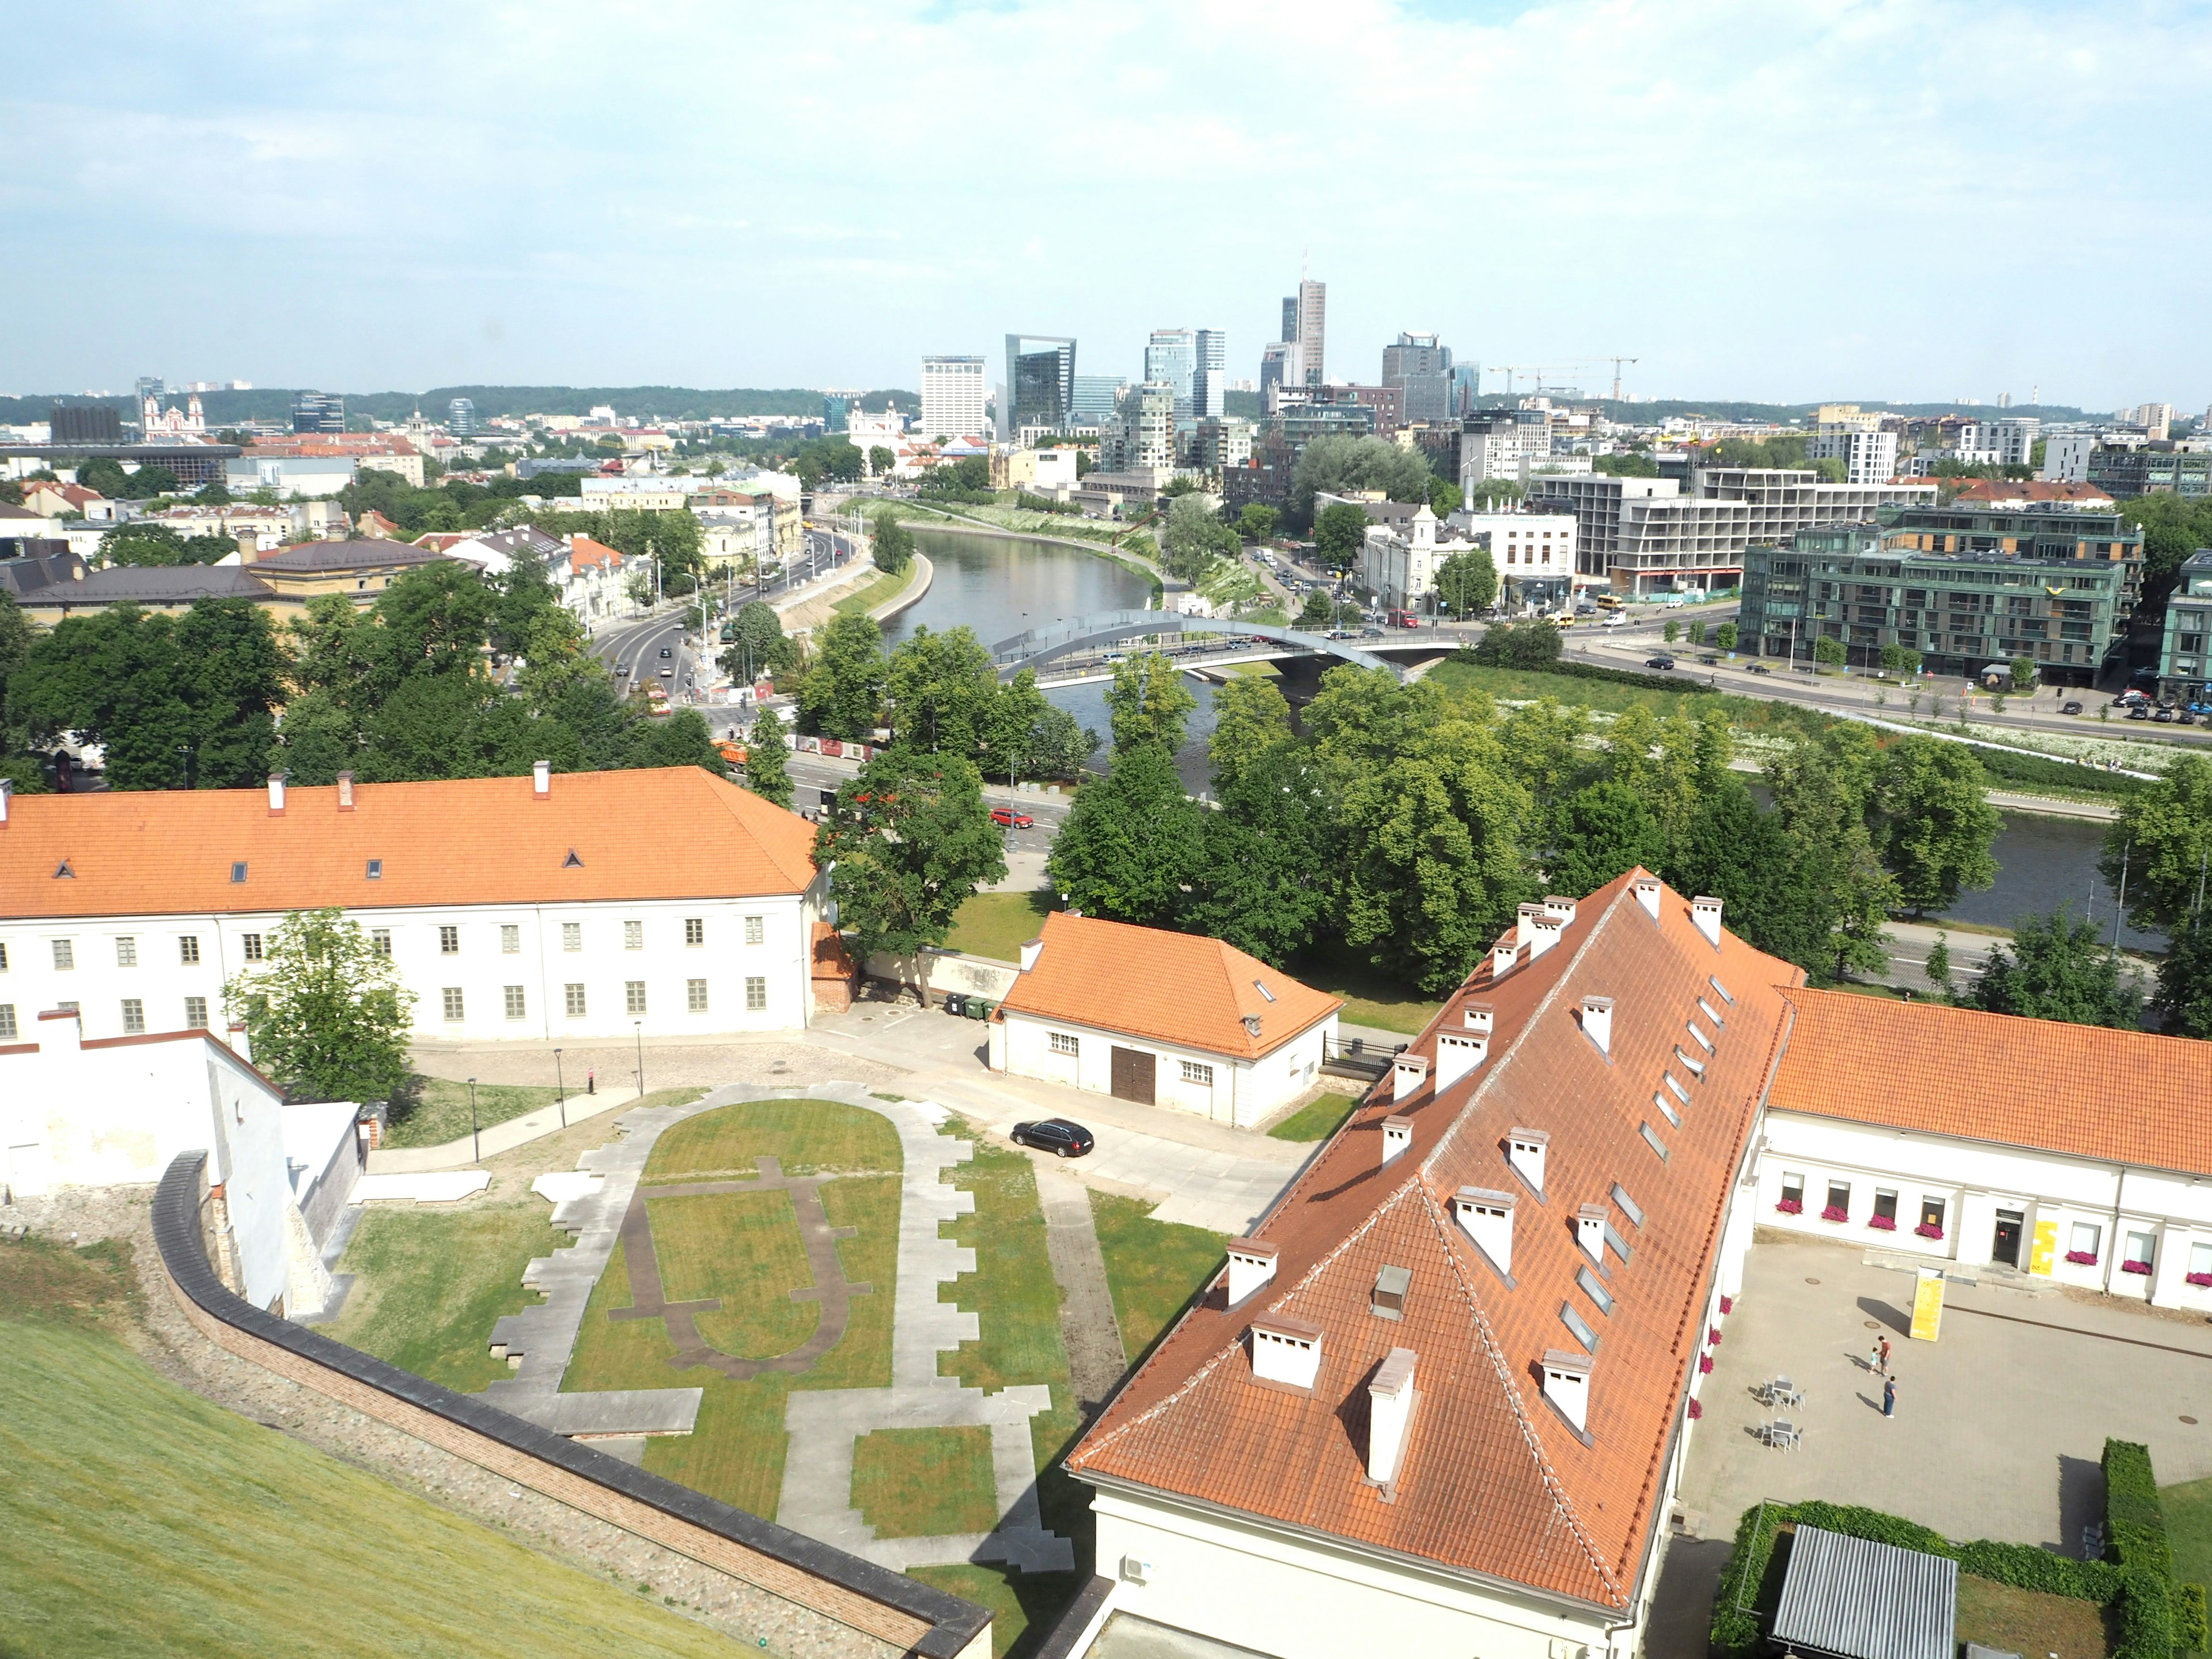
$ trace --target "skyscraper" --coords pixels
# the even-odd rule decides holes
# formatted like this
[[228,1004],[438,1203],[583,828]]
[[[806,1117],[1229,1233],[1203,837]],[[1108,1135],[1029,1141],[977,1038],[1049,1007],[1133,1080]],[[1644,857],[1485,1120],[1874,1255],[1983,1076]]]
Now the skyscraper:
[[1451,380],[1452,361],[1449,349],[1442,345],[1439,335],[1401,331],[1395,343],[1383,349],[1381,384],[1401,392],[1401,418],[1407,422],[1438,422],[1452,414]]
[[1008,408],[1002,413],[1000,437],[1017,442],[1024,428],[1061,431],[1073,423],[1073,387],[1077,341],[1073,337],[1042,337],[1011,333],[1005,337]]
[[476,411],[472,400],[464,397],[456,397],[449,401],[447,426],[449,434],[457,438],[474,436],[477,429]]
[[1294,342],[1299,338],[1298,320],[1298,302],[1296,295],[1284,297],[1282,303],[1282,320],[1279,338],[1285,342]]
[[1145,354],[1144,379],[1146,382],[1165,384],[1173,389],[1175,417],[1188,420],[1192,415],[1193,382],[1196,369],[1195,337],[1190,329],[1166,329],[1152,331]]
[[1077,375],[1073,377],[1073,420],[1076,426],[1102,427],[1115,420],[1119,394],[1127,383],[1120,376]]
[[1226,333],[1219,330],[1200,329],[1194,331],[1195,365],[1191,398],[1193,416],[1200,419],[1222,416],[1225,412]]
[[342,395],[303,390],[295,394],[292,407],[293,432],[296,434],[343,433],[344,429],[343,404]]
[[1325,283],[1301,279],[1297,297],[1297,339],[1301,347],[1304,384],[1317,386],[1325,381]]
[[981,436],[985,432],[986,376],[984,358],[979,356],[925,356],[921,361],[920,435],[926,439]]
[[848,430],[851,399],[845,394],[825,392],[823,398],[823,427],[825,434],[838,434]]

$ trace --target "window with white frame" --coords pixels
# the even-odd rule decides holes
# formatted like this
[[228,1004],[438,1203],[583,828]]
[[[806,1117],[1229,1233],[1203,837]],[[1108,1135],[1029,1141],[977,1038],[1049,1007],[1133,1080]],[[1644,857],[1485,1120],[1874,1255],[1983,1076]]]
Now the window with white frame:
[[702,978],[687,979],[687,1010],[693,1013],[702,1013],[708,1011],[708,981]]
[[0,972],[8,972],[9,964],[8,947],[5,942],[0,942]]
[[633,1017],[644,1015],[647,1012],[647,999],[646,982],[639,981],[625,981],[625,1000],[626,1013]]
[[1055,1031],[1048,1034],[1048,1050],[1053,1054],[1073,1056],[1079,1054],[1079,1039],[1074,1035]]
[[764,944],[764,917],[760,915],[748,915],[744,918],[744,941],[746,945],[757,946]]
[[1805,1178],[1802,1172],[1785,1170],[1782,1176],[1781,1201],[1784,1206],[1794,1211],[1802,1209]]
[[74,969],[73,940],[67,939],[56,939],[52,941],[53,965],[57,971],[70,971]]
[[137,942],[134,936],[117,936],[114,942],[118,968],[135,968],[138,963]]
[[526,1001],[525,988],[520,985],[509,985],[503,988],[504,1011],[506,1018],[512,1020],[520,1020],[526,1018]]
[[198,965],[201,960],[199,942],[197,936],[179,936],[178,940],[179,962],[181,965]]
[[450,1023],[462,1021],[465,1017],[465,1000],[462,987],[442,987],[441,996],[443,1018]]
[[146,1030],[143,1000],[138,999],[125,999],[121,1000],[120,1010],[123,1031],[125,1035],[142,1035]]
[[745,1010],[749,1012],[764,1012],[767,1006],[767,980],[764,975],[746,976],[744,984]]
[[2101,1239],[2100,1224],[2077,1220],[2071,1224],[2069,1258],[2081,1265],[2093,1264],[2100,1259]]
[[184,1024],[185,1030],[209,1030],[208,1000],[205,997],[189,996],[184,999],[185,1018]]
[[573,1019],[585,1018],[586,1013],[586,997],[584,983],[570,982],[564,985],[564,1003],[566,1017]]
[[520,925],[515,924],[501,924],[500,929],[501,954],[520,954],[521,950]]
[[371,930],[370,938],[372,954],[376,957],[388,959],[392,954],[392,933],[389,928],[378,927]]
[[684,919],[684,943],[687,947],[702,947],[704,944],[704,919],[694,917]]
[[1211,1065],[1186,1060],[1181,1062],[1181,1076],[1183,1083],[1201,1087],[1211,1088],[1213,1082],[1213,1068]]
[[459,953],[459,927],[452,925],[441,925],[438,930],[440,951],[441,955],[454,955]]
[[2197,1242],[2191,1245],[2188,1274],[2191,1282],[2202,1280],[2212,1281],[2212,1243]]
[[2127,1235],[2126,1262],[2142,1264],[2147,1267],[2154,1263],[2155,1237],[2151,1232],[2130,1231]]
[[623,924],[623,948],[628,951],[641,951],[644,947],[642,921],[625,921]]
[[258,962],[264,959],[264,936],[258,933],[249,933],[241,935],[241,953],[244,960],[250,962]]
[[582,929],[580,922],[563,922],[562,926],[562,951],[573,954],[582,951]]
[[18,1036],[18,1028],[15,1006],[12,1004],[0,1004],[0,1041],[14,1042]]

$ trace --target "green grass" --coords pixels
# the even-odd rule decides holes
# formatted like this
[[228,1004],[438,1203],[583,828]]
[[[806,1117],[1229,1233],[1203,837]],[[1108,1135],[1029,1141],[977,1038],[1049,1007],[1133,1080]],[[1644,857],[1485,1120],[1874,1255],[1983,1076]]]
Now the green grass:
[[694,1116],[663,1133],[648,1162],[643,1184],[654,1185],[688,1181],[753,1179],[759,1174],[756,1158],[764,1153],[777,1158],[786,1176],[852,1171],[898,1171],[903,1163],[896,1129],[877,1113],[834,1102],[799,1098],[780,1098],[737,1104]]
[[988,1532],[998,1522],[990,1429],[963,1425],[959,1427],[879,1430],[860,1437],[854,1443],[851,1502],[881,1538],[904,1538]]
[[[394,1147],[418,1147],[441,1146],[467,1136],[471,1133],[470,1091],[466,1082],[417,1077],[414,1105],[390,1124],[386,1145]],[[478,1127],[489,1127],[555,1102],[561,1095],[557,1087],[478,1084],[476,1088],[476,1121]]]
[[984,893],[973,896],[956,910],[951,933],[946,941],[949,947],[964,953],[1008,963],[1019,963],[1019,945],[1039,936],[1044,918],[1051,911],[1053,896],[1049,890],[1041,889],[1030,893]]
[[2212,1585],[2212,1478],[2162,1488],[2160,1496],[2173,1558],[2175,1581]]
[[520,1281],[529,1261],[574,1244],[573,1236],[549,1225],[550,1209],[534,1198],[522,1203],[476,1202],[456,1208],[370,1207],[337,1267],[357,1277],[337,1320],[321,1328],[324,1334],[459,1392],[476,1392],[508,1372],[487,1350],[495,1322],[540,1300]]
[[1227,1237],[1201,1228],[1154,1220],[1152,1206],[1141,1200],[1092,1191],[1090,1195],[1094,1224],[1104,1259],[1126,1358],[1133,1364],[1143,1356],[1218,1270],[1224,1258]]
[[1355,1097],[1341,1094],[1324,1094],[1267,1131],[1269,1137],[1292,1142],[1313,1142],[1328,1139],[1346,1119],[1358,1103]]
[[672,1302],[720,1298],[720,1310],[696,1315],[696,1328],[704,1341],[723,1352],[746,1358],[771,1358],[798,1348],[811,1336],[820,1320],[817,1304],[793,1301],[788,1292],[809,1286],[813,1281],[788,1191],[670,1196],[647,1201],[665,1296]]
[[1962,1572],[1958,1580],[1955,1638],[2014,1653],[2035,1656],[2057,1655],[2058,1659],[2104,1659],[2110,1648],[2106,1610],[2087,1601],[2016,1588]]
[[[244,1652],[368,1659],[397,1654],[435,1654],[453,1659],[538,1659],[546,1655],[712,1659],[732,1651],[731,1638],[614,1584],[540,1555],[507,1537],[176,1388],[114,1340],[58,1307],[45,1319],[0,1322],[0,1580],[6,1612],[0,1654],[70,1659],[137,1653],[213,1659]],[[0,1265],[0,1306],[25,1307],[8,1265]]]
[[1340,1018],[1344,1024],[1367,1026],[1409,1036],[1419,1034],[1443,1004],[1427,1000],[1402,985],[1386,978],[1368,965],[1339,957],[1305,961],[1294,964],[1295,975],[1306,984],[1344,1000]]
[[920,580],[921,566],[910,564],[905,570],[879,574],[866,584],[833,603],[832,614],[840,616],[866,612],[900,596],[910,582]]

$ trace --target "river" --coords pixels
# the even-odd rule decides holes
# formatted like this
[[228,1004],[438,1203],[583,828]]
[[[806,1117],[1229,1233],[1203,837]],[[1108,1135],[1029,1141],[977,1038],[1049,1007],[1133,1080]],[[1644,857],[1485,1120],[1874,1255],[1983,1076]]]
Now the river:
[[[1054,543],[927,528],[915,524],[915,538],[935,568],[932,587],[923,599],[885,626],[886,643],[892,646],[921,626],[939,632],[966,624],[987,647],[1029,629],[1052,627],[1106,611],[1142,608],[1150,586],[1146,580],[1108,559]],[[2075,917],[2091,914],[2102,933],[2112,926],[2115,896],[2095,871],[2105,826],[2101,823],[2008,813],[1993,850],[2000,872],[1991,889],[1964,894],[1948,916],[1985,926],[2008,927],[2019,915],[2067,903]],[[1214,724],[1211,687],[1185,680],[1199,700],[1177,763],[1188,788],[1202,790],[1207,777],[1206,738]],[[1048,690],[1047,696],[1100,735],[1103,745],[1093,763],[1108,763],[1108,720],[1103,684]],[[2163,949],[2164,939],[2123,926],[2121,944],[2138,948]]]

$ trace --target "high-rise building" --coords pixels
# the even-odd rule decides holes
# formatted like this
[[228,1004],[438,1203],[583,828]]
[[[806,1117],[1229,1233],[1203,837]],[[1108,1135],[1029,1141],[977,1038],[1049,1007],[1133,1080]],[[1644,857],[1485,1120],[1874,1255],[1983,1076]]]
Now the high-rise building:
[[1150,335],[1145,355],[1144,377],[1146,382],[1164,383],[1173,388],[1175,416],[1179,419],[1191,418],[1193,382],[1197,367],[1194,331],[1186,328],[1155,330]]
[[1115,421],[1118,397],[1127,383],[1122,376],[1078,375],[1073,378],[1073,410],[1075,426],[1103,428]]
[[1282,320],[1279,338],[1286,342],[1297,341],[1299,337],[1298,319],[1298,302],[1297,295],[1285,296],[1282,304]]
[[477,432],[476,411],[472,400],[464,397],[456,397],[449,401],[447,426],[449,434],[457,438],[472,437]]
[[823,421],[825,434],[836,434],[848,431],[851,399],[846,394],[825,393],[823,398]]
[[2173,406],[2164,403],[2147,403],[2119,411],[2117,417],[2121,424],[2143,428],[2150,438],[2161,441],[2168,438],[2174,414]]
[[1436,422],[1448,418],[1452,412],[1451,353],[1435,333],[1422,334],[1401,331],[1395,343],[1386,347],[1382,354],[1381,385],[1401,389],[1402,417],[1406,422]]
[[986,362],[981,356],[924,356],[921,365],[920,436],[927,439],[983,436],[987,394]]
[[1195,367],[1193,383],[1192,411],[1194,418],[1220,417],[1225,412],[1227,335],[1221,330],[1199,329],[1194,333]]
[[1000,437],[1018,442],[1025,429],[1062,430],[1073,424],[1073,388],[1077,340],[1071,337],[1042,337],[1011,333],[1005,337],[1008,401],[1000,418]]
[[57,447],[77,444],[97,445],[119,445],[123,441],[119,410],[112,404],[54,404],[50,410],[50,442]]
[[293,432],[296,434],[309,434],[343,433],[344,429],[343,400],[341,395],[312,391],[304,391],[295,393],[292,407]]
[[1316,281],[1301,280],[1297,296],[1297,339],[1302,349],[1304,385],[1318,386],[1325,381],[1325,284]]
[[1102,466],[1110,471],[1172,468],[1175,463],[1174,387],[1170,382],[1149,380],[1124,389],[1119,399],[1116,424],[1109,429],[1102,443]]
[[1299,345],[1294,339],[1271,343],[1264,345],[1257,387],[1269,413],[1274,412],[1277,397],[1285,386],[1301,387],[1304,385]]
[[1462,416],[1473,413],[1479,401],[1480,373],[1479,362],[1455,362],[1451,369],[1452,413]]
[[137,380],[137,401],[142,408],[149,396],[158,400],[166,396],[167,391],[164,378],[157,376],[139,376]]

